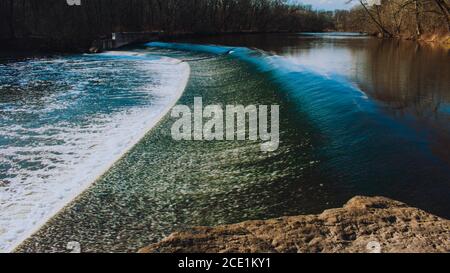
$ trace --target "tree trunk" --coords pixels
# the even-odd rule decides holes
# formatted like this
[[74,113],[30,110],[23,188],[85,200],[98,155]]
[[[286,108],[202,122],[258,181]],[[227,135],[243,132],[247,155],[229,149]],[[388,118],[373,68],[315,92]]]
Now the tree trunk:
[[444,17],[445,17],[447,24],[448,31],[450,32],[450,7],[446,2],[445,0],[434,0],[434,1],[442,12]]
[[420,13],[421,13],[420,9],[420,5],[419,0],[415,0],[414,5],[415,3],[415,12],[416,30],[416,35],[418,39],[422,34],[423,32],[423,30],[420,17]]
[[368,14],[372,20],[379,28],[382,32],[383,36],[392,37],[393,37],[392,33],[387,30],[382,24],[382,23],[377,20],[370,11],[367,7],[363,2],[362,0],[359,0],[360,3]]

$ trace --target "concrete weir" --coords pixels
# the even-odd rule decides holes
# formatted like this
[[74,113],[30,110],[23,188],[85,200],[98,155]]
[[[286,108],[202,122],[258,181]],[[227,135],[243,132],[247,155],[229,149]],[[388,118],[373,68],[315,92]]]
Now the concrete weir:
[[109,38],[97,39],[93,41],[92,45],[89,50],[90,52],[95,53],[107,50],[116,49],[130,44],[139,43],[149,42],[158,40],[160,37],[160,32],[113,32]]

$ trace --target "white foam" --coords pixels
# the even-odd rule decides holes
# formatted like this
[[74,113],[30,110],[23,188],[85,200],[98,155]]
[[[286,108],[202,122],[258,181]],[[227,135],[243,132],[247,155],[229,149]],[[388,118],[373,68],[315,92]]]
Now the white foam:
[[[61,123],[33,129],[25,130],[36,130],[36,137],[65,140],[63,145],[52,145],[0,148],[0,153],[4,162],[11,159],[32,161],[37,157],[47,168],[24,172],[17,171],[17,176],[10,179],[12,186],[0,187],[0,252],[10,252],[19,244],[35,232],[63,207],[86,189],[128,151],[152,128],[164,117],[180,98],[187,84],[190,73],[190,68],[188,64],[171,58],[161,58],[157,60],[148,59],[148,68],[154,72],[156,64],[159,74],[158,85],[151,84],[145,88],[154,98],[151,105],[137,107],[108,116],[99,115],[87,125],[65,127]],[[24,129],[17,125],[2,133],[17,137],[17,132]],[[107,52],[108,55],[136,56],[135,53],[125,52]],[[58,129],[57,135],[47,136],[41,132]],[[25,138],[30,136],[20,136]]]

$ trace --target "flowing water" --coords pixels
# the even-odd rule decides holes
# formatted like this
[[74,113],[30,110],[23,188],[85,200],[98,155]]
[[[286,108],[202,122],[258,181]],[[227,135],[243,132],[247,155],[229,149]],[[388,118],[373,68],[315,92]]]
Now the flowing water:
[[132,147],[175,103],[183,90],[189,75],[189,68],[187,64],[181,64],[176,60],[167,58],[138,56],[134,53],[121,52],[111,53],[94,56],[72,56],[28,59],[16,62],[0,62],[0,246],[0,250],[7,250],[25,238],[33,230],[41,225],[89,185],[104,172],[128,149]]
[[[1,122],[2,180],[7,181],[1,189],[2,223],[11,225],[0,242],[8,246],[7,238],[14,238],[14,222],[21,217],[33,220],[35,204],[46,203],[50,191],[66,200],[74,195],[65,193],[63,189],[84,188],[91,177],[80,187],[79,179],[97,166],[108,167],[117,156],[129,152],[86,191],[67,206],[21,246],[18,251],[67,252],[67,242],[79,242],[83,251],[134,251],[175,231],[198,225],[214,225],[256,219],[320,212],[325,209],[340,206],[355,195],[384,195],[448,218],[450,214],[450,59],[448,51],[405,42],[385,41],[351,34],[303,35],[237,35],[181,41],[177,43],[153,43],[120,52],[91,56],[78,56],[4,63],[1,68]],[[222,141],[216,142],[174,141],[169,133],[173,119],[167,116],[132,148],[128,149],[149,125],[134,127],[163,115],[171,105],[190,68],[189,81],[178,103],[192,106],[194,97],[202,96],[204,104],[280,104],[280,148],[274,153],[262,153],[257,141]],[[155,97],[164,98],[159,108],[154,109]],[[100,145],[113,140],[109,150]],[[70,98],[72,92],[81,92],[80,97]],[[27,195],[21,187],[39,194]],[[19,210],[9,210],[7,206],[17,206]],[[52,146],[45,140],[58,142]],[[93,161],[84,160],[93,154]]]

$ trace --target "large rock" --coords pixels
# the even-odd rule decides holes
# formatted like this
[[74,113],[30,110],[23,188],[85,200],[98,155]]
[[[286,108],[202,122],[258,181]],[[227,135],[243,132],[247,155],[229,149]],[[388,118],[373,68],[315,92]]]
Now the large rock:
[[139,252],[146,253],[160,252],[169,253],[179,252],[188,253],[269,253],[278,252],[282,253],[293,252],[387,252],[450,252],[450,221],[438,217],[396,201],[380,197],[355,197],[342,208],[328,210],[319,215],[314,215],[287,217],[264,221],[250,221],[237,224],[214,227],[197,227],[185,232],[177,232],[160,242],[143,249]]

